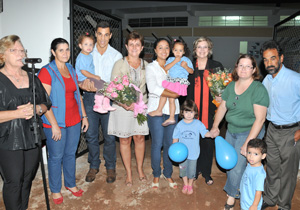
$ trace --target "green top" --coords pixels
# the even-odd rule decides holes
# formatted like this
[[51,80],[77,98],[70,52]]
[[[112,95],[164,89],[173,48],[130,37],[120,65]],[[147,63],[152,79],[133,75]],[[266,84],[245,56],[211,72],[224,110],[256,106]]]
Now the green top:
[[232,82],[227,86],[222,95],[222,99],[226,102],[226,107],[228,111],[226,115],[226,120],[228,123],[228,128],[229,132],[234,133],[240,133],[245,132],[250,130],[255,120],[254,109],[254,104],[255,104],[267,107],[269,106],[269,98],[268,93],[266,89],[261,82],[257,81],[253,81],[246,91],[240,95],[236,94],[234,89],[235,85],[235,82]]

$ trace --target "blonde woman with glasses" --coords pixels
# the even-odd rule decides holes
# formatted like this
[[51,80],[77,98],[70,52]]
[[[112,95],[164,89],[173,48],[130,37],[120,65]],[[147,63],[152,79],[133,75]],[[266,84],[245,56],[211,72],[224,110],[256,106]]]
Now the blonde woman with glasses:
[[[44,114],[51,106],[51,102],[46,92],[38,78],[29,73],[21,69],[23,65],[22,60],[27,55],[19,37],[15,35],[4,36],[0,41],[0,131],[0,173],[3,179],[3,196],[4,204],[6,209],[28,209],[28,204],[32,182],[38,169],[39,153],[32,128],[33,124],[32,118],[34,108],[36,111],[41,136],[44,136],[40,116]],[[33,108],[33,79],[36,86],[36,106]]]
[[[215,113],[216,107],[212,102],[213,98],[210,93],[209,88],[206,81],[206,75],[209,72],[215,72],[219,69],[223,69],[223,65],[219,62],[211,59],[212,53],[213,44],[211,40],[207,37],[202,36],[195,40],[193,45],[194,67],[194,74],[190,74],[188,79],[190,83],[187,92],[188,92],[187,99],[192,99],[196,103],[198,110],[198,119],[205,125],[206,129],[211,130]],[[213,159],[214,145],[214,141],[211,140],[211,138],[201,138],[200,145],[200,155],[197,161],[197,166],[196,170],[195,179],[197,179],[198,175],[202,173],[202,175],[205,179],[205,183],[208,185],[213,185],[213,180],[211,176],[211,171]],[[219,100],[222,99],[218,96]]]

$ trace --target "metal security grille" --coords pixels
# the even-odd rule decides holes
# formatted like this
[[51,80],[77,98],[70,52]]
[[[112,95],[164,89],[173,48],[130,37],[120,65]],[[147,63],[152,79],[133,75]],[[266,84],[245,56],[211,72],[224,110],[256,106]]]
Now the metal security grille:
[[[75,65],[76,58],[80,51],[80,49],[78,46],[78,37],[83,33],[88,32],[94,34],[97,23],[101,21],[106,21],[110,23],[112,28],[112,33],[113,35],[110,41],[110,45],[116,49],[121,52],[122,50],[122,24],[121,20],[110,15],[106,14],[101,11],[95,9],[79,2],[75,1],[71,1],[70,5],[71,37],[70,45],[71,49],[71,63],[74,67]],[[87,152],[87,147],[84,133],[82,134],[80,140],[77,151],[77,157]],[[103,136],[102,131],[100,126],[99,128],[99,144],[103,142]]]
[[280,43],[283,48],[284,52],[284,65],[289,68],[298,72],[300,72],[300,28],[299,23],[300,21],[298,17],[296,17],[300,15],[300,11],[299,11],[274,26],[274,34],[273,38]]
[[94,34],[97,23],[102,21],[106,21],[110,23],[112,28],[112,33],[113,35],[110,41],[110,45],[116,49],[120,52],[122,51],[122,24],[121,20],[117,18],[103,12],[95,9],[91,7],[76,1],[74,1],[73,6],[71,3],[71,40],[72,54],[71,61],[74,66],[76,58],[80,51],[78,44],[78,37],[83,33],[88,32]]

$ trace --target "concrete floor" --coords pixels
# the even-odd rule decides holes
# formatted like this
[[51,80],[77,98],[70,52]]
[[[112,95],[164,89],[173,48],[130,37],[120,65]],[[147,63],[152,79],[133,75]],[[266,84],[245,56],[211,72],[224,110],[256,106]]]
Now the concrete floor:
[[[188,196],[181,193],[182,181],[179,177],[179,168],[174,166],[173,178],[178,184],[178,189],[174,190],[168,187],[168,183],[161,178],[159,189],[151,189],[152,173],[150,157],[151,140],[146,140],[146,151],[144,165],[144,171],[148,178],[147,182],[143,183],[138,180],[138,175],[136,169],[135,158],[132,159],[133,181],[133,186],[129,187],[125,186],[125,170],[119,154],[119,143],[117,142],[117,181],[109,185],[105,181],[106,175],[106,171],[102,162],[101,168],[94,182],[88,183],[84,181],[89,166],[87,163],[87,154],[84,155],[77,159],[77,185],[85,191],[81,198],[76,198],[63,188],[62,193],[64,197],[64,202],[60,205],[55,205],[50,196],[50,205],[51,209],[66,210],[91,210],[106,209],[110,210],[123,209],[136,209],[179,210],[183,209],[200,210],[222,210],[226,200],[226,194],[223,189],[226,179],[226,174],[217,167],[214,160],[212,175],[215,183],[211,186],[205,185],[204,178],[200,177],[194,184],[194,194]],[[31,195],[29,203],[29,209],[36,210],[46,209],[45,199],[43,189],[41,174],[40,169],[33,183]],[[300,187],[299,180],[293,200],[293,209],[300,209]],[[3,204],[2,195],[0,195],[0,210],[5,209]],[[237,201],[235,209],[239,209],[239,201]],[[101,159],[103,162],[102,149],[101,145]],[[278,209],[274,207],[267,210],[273,210]],[[2,179],[0,185],[2,186]]]

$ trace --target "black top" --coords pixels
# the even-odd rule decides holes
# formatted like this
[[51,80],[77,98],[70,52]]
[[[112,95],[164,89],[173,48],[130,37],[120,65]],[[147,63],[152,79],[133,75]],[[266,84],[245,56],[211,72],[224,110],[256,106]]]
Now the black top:
[[[30,120],[26,120],[20,118],[5,122],[0,123],[0,148],[7,150],[18,150],[22,149],[24,150],[31,149],[36,147],[32,124],[33,120],[33,116]],[[33,104],[33,100],[32,73],[28,72],[29,84],[29,88],[18,89],[1,71],[0,76],[0,111],[16,110],[19,105],[27,104],[29,102]],[[36,104],[45,104],[49,110],[51,106],[51,102],[48,95],[45,90],[40,81],[35,75],[34,78],[36,89]],[[39,127],[40,134],[39,138],[44,137],[41,120],[39,115],[37,115],[37,119]]]
[[[187,99],[190,99],[195,101],[194,93],[195,87],[195,79],[200,77],[201,85],[200,102],[199,113],[199,117],[200,121],[202,118],[203,106],[202,108],[203,100],[203,82],[205,81],[204,74],[204,70],[207,70],[213,73],[217,73],[216,72],[219,68],[222,70],[224,69],[223,65],[219,62],[208,58],[207,63],[205,69],[200,69],[196,68],[196,60],[193,61],[194,70],[194,74],[189,74],[188,80],[190,83],[187,90]],[[209,103],[208,118],[208,129],[210,130],[212,126],[214,119],[214,118],[216,107],[212,102],[213,98],[209,92],[209,100],[208,105]]]

